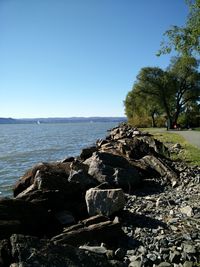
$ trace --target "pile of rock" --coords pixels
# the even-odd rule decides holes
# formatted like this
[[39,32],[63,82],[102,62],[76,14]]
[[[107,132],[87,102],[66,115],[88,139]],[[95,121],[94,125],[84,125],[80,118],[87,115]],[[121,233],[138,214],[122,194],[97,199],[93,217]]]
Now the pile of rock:
[[26,172],[14,186],[14,198],[10,199],[4,198],[0,200],[0,266],[56,266],[60,267],[71,266],[181,266],[187,267],[199,262],[200,243],[199,228],[199,190],[200,168],[189,168],[183,164],[170,161],[168,150],[163,144],[152,138],[152,136],[126,124],[122,124],[111,130],[109,135],[103,140],[98,140],[96,145],[82,150],[80,156],[68,158],[60,162],[38,164]]

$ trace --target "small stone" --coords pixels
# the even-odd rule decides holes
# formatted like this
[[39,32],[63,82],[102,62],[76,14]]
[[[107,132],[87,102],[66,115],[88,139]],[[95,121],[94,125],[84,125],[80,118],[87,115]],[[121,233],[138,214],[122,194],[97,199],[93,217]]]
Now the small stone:
[[189,241],[192,240],[190,235],[188,234],[183,234],[182,236],[185,240]]
[[180,208],[181,213],[185,214],[189,217],[193,216],[193,210],[190,206],[186,206],[182,208]]
[[183,251],[189,254],[195,254],[196,253],[196,249],[195,246],[194,246],[190,244],[184,244]]
[[171,267],[172,265],[170,263],[166,262],[162,262],[157,266],[160,267]]
[[169,214],[173,216],[174,212],[173,210],[170,210]]
[[147,258],[151,260],[153,262],[155,262],[157,258],[157,256],[155,254],[151,253],[152,254],[147,254]]
[[134,255],[129,258],[130,262],[134,262],[134,261],[138,260],[138,256]]
[[132,255],[130,256],[135,255],[135,250],[131,249],[129,251],[128,249],[126,255]]
[[185,261],[183,265],[183,267],[193,267],[193,262],[189,261]]
[[142,266],[142,262],[140,261],[135,261],[131,262],[128,266],[129,267],[141,267]]
[[178,229],[178,228],[172,225],[170,227],[172,231],[177,231]]
[[147,249],[143,246],[141,246],[138,248],[138,252],[139,252],[143,255],[145,255],[147,253]]

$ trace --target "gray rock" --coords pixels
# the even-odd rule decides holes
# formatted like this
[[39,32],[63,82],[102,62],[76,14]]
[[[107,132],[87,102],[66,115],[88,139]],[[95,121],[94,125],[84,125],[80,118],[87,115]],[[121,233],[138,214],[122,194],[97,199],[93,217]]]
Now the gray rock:
[[191,206],[186,206],[181,208],[180,207],[180,211],[184,214],[185,214],[189,217],[193,216],[193,210]]
[[135,186],[141,183],[141,177],[137,169],[129,163],[129,162],[125,157],[109,153],[101,152],[95,152],[97,153],[93,153],[92,157],[91,157],[85,161],[84,160],[84,164],[88,165],[89,169],[88,170],[89,175],[90,175],[95,178],[98,182],[102,183],[107,182],[112,185],[115,186],[121,187],[128,186]]
[[160,159],[155,157],[156,156],[151,156],[147,155],[142,158],[142,162],[143,161],[148,164],[149,164],[150,168],[151,168],[161,175],[161,176],[165,177],[171,182],[172,186],[175,186],[177,183],[177,179],[178,177],[176,173]]
[[172,265],[170,263],[166,262],[162,262],[157,266],[160,267],[172,267]]
[[35,267],[39,267],[43,266],[48,267],[59,267],[80,266],[87,267],[98,266],[102,266],[106,267],[112,266],[107,259],[105,255],[92,252],[81,249],[76,248],[69,245],[62,246],[60,245],[56,245],[48,240],[46,239],[39,239],[35,237],[26,236],[20,235],[13,235],[10,239],[11,243],[13,260],[15,264],[12,266],[29,267],[33,266]]
[[194,263],[190,261],[185,261],[183,265],[183,267],[193,267],[194,265],[193,266]]
[[125,204],[125,197],[122,189],[108,189],[100,190],[102,189],[90,188],[86,193],[85,200],[86,198],[87,209],[90,216],[101,214],[107,216],[109,216],[123,208]]
[[137,260],[139,261],[135,261],[129,262],[131,263],[127,266],[130,267],[142,267],[142,261]]
[[97,184],[98,184],[96,180],[87,174],[84,170],[80,169],[81,170],[71,170],[69,176],[68,181],[71,183],[78,183],[80,184],[82,188],[86,188],[87,189],[91,187],[97,186]]
[[155,254],[151,253],[149,254],[147,254],[147,258],[151,260],[153,262],[155,262],[157,260],[157,256]]
[[107,253],[107,249],[105,247],[99,246],[92,246],[82,245],[84,246],[79,246],[79,249],[90,251],[98,254],[105,254]]
[[195,254],[196,253],[196,249],[194,245],[188,244],[184,244],[183,249],[183,251],[187,253],[188,254]]

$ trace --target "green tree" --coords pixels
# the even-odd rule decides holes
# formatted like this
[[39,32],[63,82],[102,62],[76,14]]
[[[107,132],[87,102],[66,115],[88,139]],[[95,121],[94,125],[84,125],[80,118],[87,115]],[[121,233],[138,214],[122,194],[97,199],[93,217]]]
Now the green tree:
[[135,123],[137,122],[141,126],[149,126],[148,124],[151,119],[151,125],[152,127],[156,127],[156,118],[160,113],[160,108],[154,100],[154,98],[149,95],[145,94],[139,89],[139,87],[138,89],[136,83],[133,88],[135,89],[133,90],[128,93],[126,98],[124,102],[125,106],[125,111],[128,118]]
[[173,26],[163,34],[167,39],[161,42],[161,49],[159,50],[157,55],[165,54],[170,53],[173,49],[182,55],[191,55],[195,56],[200,54],[200,0],[196,0],[194,1],[187,1],[187,2],[189,6],[189,13],[185,26],[181,27],[177,26]]
[[182,111],[186,111],[187,107],[195,103],[199,100],[200,100],[200,75],[198,71],[198,62],[195,58],[191,57],[176,57],[171,60],[171,64],[168,70],[170,74],[174,81],[173,85],[175,90],[174,89],[175,94],[174,97],[175,101],[173,109],[173,115],[172,113],[174,123],[177,123],[178,119],[179,116]]
[[[135,114],[139,114],[145,111],[148,115],[152,114],[152,122],[156,113],[158,114],[162,112],[165,116],[167,121],[169,121],[169,127],[172,128],[174,124],[177,124],[179,116],[186,108],[189,103],[194,103],[199,100],[200,94],[200,86],[197,60],[191,57],[178,57],[172,59],[171,64],[166,71],[156,67],[148,67],[142,68],[137,77],[137,79],[132,89],[128,94],[125,101],[125,108],[127,116],[130,120]],[[152,124],[155,126],[154,121]]]

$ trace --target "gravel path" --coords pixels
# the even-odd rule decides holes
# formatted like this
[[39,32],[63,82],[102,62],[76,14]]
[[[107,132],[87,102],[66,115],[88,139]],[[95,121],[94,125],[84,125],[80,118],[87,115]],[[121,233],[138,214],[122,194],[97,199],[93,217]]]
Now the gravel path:
[[188,142],[197,147],[200,148],[200,131],[197,131],[188,130],[184,131],[171,131],[169,132],[177,133],[184,137]]

